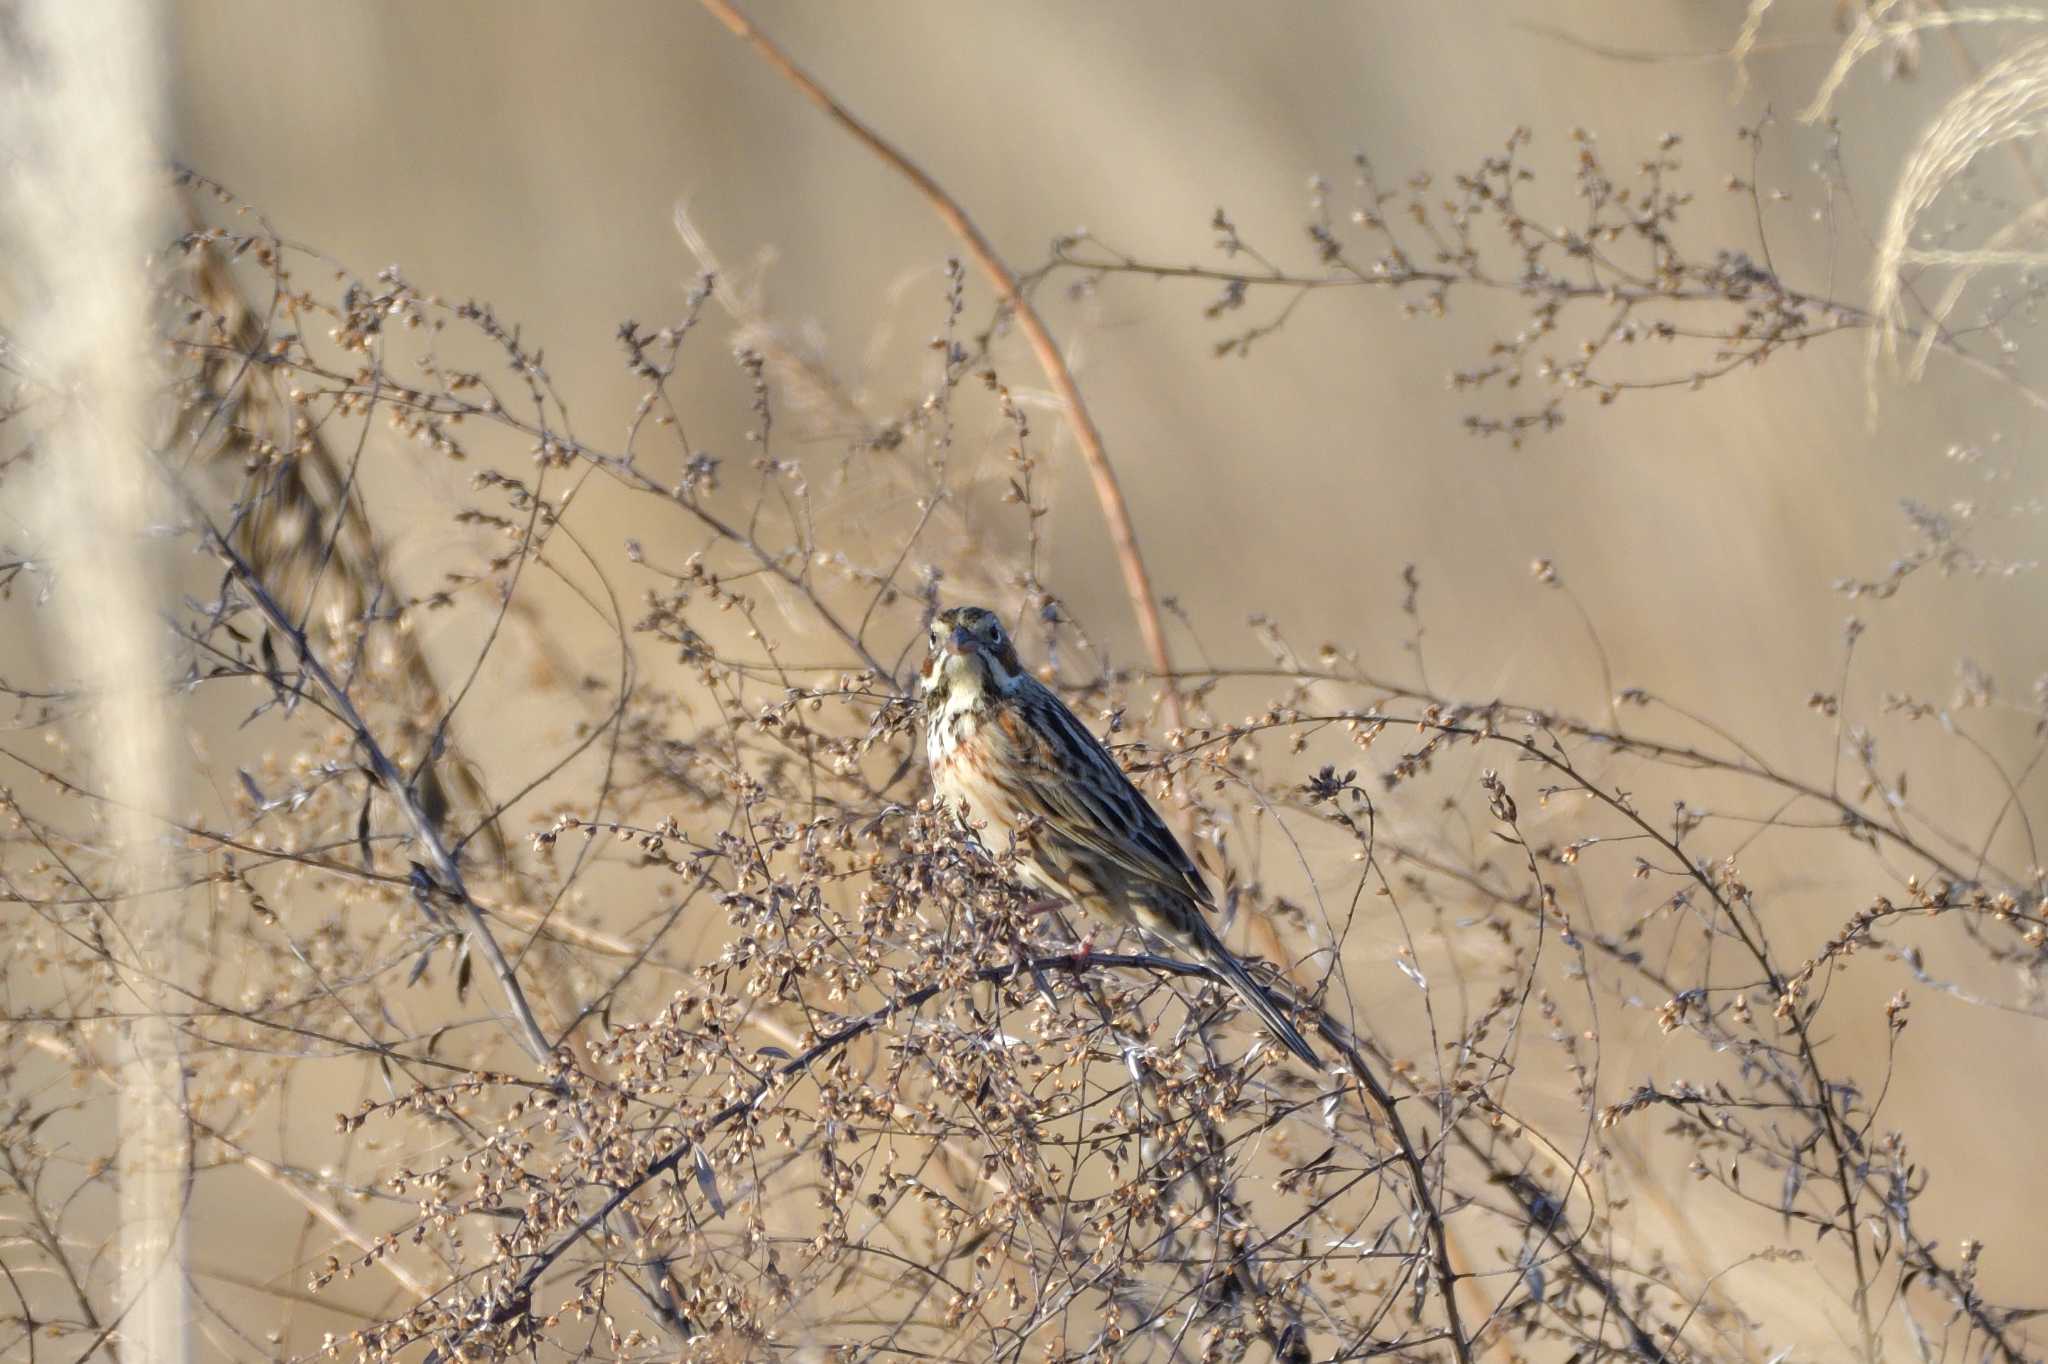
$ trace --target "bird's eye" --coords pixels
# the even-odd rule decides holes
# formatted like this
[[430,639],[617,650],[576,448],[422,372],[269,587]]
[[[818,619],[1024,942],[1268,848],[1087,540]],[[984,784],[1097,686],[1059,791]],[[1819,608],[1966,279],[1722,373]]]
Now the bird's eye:
[[989,628],[989,641],[996,646],[1001,646],[1004,640],[1004,632],[1000,624],[992,622]]

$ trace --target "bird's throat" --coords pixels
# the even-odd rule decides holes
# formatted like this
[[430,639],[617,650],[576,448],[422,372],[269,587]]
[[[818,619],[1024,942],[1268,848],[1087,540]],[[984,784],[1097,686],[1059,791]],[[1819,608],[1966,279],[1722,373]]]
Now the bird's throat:
[[942,659],[932,702],[934,714],[947,719],[984,707],[992,698],[991,679],[975,659],[956,655]]

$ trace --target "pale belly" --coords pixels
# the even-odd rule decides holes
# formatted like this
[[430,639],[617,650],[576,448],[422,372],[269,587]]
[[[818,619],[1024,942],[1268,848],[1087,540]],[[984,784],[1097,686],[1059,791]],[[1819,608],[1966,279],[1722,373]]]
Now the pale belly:
[[1107,910],[1092,879],[1069,859],[1055,854],[1038,838],[1017,839],[1026,814],[1015,795],[996,780],[988,746],[1003,742],[1000,733],[982,733],[974,716],[948,717],[955,729],[947,736],[935,724],[927,738],[928,760],[937,796],[951,810],[963,817],[984,848],[994,857],[1016,851],[1015,870],[1019,880],[1031,888],[1100,912]]
[[[991,776],[991,767],[981,749],[983,741],[973,716],[947,716],[942,723],[933,725],[927,739],[928,760],[937,796],[951,809],[964,817],[991,853],[1007,851],[1021,818],[1016,804]],[[941,727],[950,726],[950,735]]]

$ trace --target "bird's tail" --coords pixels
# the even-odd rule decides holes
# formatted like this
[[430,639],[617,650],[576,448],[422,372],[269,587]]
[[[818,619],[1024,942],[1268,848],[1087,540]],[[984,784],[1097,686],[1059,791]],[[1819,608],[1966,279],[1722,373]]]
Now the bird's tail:
[[1270,994],[1256,981],[1241,961],[1224,946],[1207,924],[1198,920],[1199,938],[1193,945],[1201,959],[1233,987],[1278,1040],[1300,1060],[1319,1070],[1325,1066],[1323,1060],[1308,1043]]

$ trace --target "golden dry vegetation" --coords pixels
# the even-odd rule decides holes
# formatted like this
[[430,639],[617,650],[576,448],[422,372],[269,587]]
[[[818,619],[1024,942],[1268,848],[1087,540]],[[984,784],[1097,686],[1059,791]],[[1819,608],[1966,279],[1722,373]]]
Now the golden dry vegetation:
[[[9,925],[0,1182],[0,1351],[53,1358],[1956,1360],[2036,1358],[2047,872],[2036,840],[2044,734],[2039,343],[2045,15],[1915,1],[1709,6],[759,8],[793,71],[707,6],[173,7],[115,40],[54,4],[5,29],[17,174],[0,412],[0,904]],[[1231,924],[1336,1063],[1318,1076],[1278,1053],[1203,973],[1127,940],[1076,959],[1072,936],[927,799],[911,673],[932,610],[984,600],[1198,851]]]

